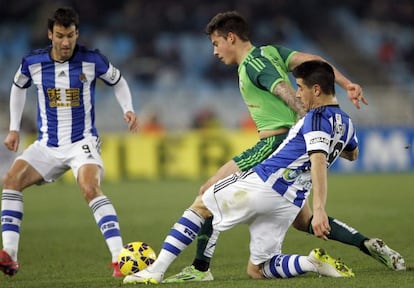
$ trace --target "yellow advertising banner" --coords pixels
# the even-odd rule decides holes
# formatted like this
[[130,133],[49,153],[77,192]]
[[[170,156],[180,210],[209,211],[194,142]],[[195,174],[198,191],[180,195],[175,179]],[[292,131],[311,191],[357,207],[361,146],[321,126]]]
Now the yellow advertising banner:
[[[254,132],[246,132],[225,130],[201,131],[195,131],[178,133],[168,133],[164,135],[138,134],[101,134],[102,141],[101,150],[105,170],[104,177],[105,181],[114,181],[138,179],[155,180],[166,178],[173,179],[206,179],[211,176],[225,163],[246,149],[253,146],[258,140],[258,135]],[[69,171],[63,177],[63,181],[73,181],[73,173]],[[25,139],[32,141],[32,136]]]
[[132,135],[106,134],[102,135],[102,155],[105,167],[105,180],[140,179],[146,179],[150,180],[166,178],[187,179],[195,179],[206,178],[213,175],[219,167],[228,161],[234,156],[257,143],[258,135],[253,132],[220,131],[201,131],[177,133],[172,133],[164,135],[150,135],[140,134]]

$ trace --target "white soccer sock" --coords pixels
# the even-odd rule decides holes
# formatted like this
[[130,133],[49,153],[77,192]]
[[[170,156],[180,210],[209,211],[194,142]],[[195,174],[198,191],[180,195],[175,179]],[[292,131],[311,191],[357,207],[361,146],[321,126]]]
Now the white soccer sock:
[[164,273],[181,252],[195,239],[205,219],[203,218],[195,212],[189,209],[186,209],[182,216],[178,221],[172,228],[169,233],[164,242],[162,249],[159,254],[156,261],[147,269],[152,272],[157,272]]
[[23,215],[23,194],[18,191],[8,189],[4,189],[2,193],[1,204],[1,214],[2,234],[2,238],[3,248],[11,257],[13,261],[17,261],[17,257],[20,234],[20,227]]
[[112,262],[117,262],[118,255],[123,247],[123,243],[120,231],[120,227],[114,207],[110,201],[106,196],[99,196],[90,201],[89,205],[93,212],[94,217],[97,224],[104,238],[112,256]]
[[308,256],[290,255],[283,254],[279,254],[274,256],[263,265],[263,274],[265,278],[290,278],[308,272],[316,272],[313,264],[308,260]]

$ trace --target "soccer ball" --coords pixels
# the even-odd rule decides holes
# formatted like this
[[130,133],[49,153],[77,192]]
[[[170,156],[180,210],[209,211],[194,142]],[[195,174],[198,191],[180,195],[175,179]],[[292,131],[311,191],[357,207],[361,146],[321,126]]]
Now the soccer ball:
[[153,249],[146,243],[138,241],[126,244],[120,252],[118,256],[118,263],[120,271],[124,275],[129,275],[135,273],[144,269],[155,261],[157,256]]

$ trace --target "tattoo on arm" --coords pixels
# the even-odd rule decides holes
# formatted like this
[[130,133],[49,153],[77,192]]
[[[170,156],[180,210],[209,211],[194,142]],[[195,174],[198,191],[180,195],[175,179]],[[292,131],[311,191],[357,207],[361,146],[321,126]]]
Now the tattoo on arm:
[[302,117],[305,113],[305,112],[299,100],[296,98],[294,89],[287,83],[287,82],[283,81],[276,85],[273,91],[273,94],[278,97],[282,99],[285,103],[297,113],[299,117]]

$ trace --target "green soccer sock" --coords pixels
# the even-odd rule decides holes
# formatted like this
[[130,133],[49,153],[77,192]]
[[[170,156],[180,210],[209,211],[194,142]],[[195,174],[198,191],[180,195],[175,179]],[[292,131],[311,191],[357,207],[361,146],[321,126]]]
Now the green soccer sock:
[[208,217],[205,221],[198,234],[197,238],[197,242],[196,255],[192,265],[198,270],[201,271],[207,271],[209,267],[211,258],[204,255],[204,252],[211,236],[213,231],[213,228],[212,223],[213,217]]
[[[334,218],[328,216],[329,224],[331,228],[330,234],[328,236],[329,239],[338,241],[342,243],[354,246],[358,248],[366,254],[370,255],[364,244],[364,241],[370,239],[365,236],[355,229],[340,221]],[[308,230],[309,234],[314,234],[313,229],[310,223]]]

